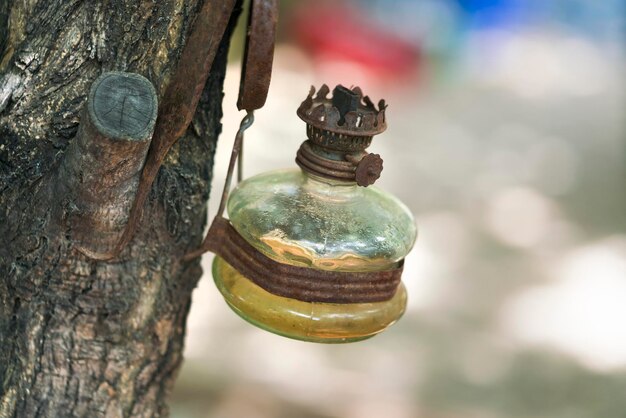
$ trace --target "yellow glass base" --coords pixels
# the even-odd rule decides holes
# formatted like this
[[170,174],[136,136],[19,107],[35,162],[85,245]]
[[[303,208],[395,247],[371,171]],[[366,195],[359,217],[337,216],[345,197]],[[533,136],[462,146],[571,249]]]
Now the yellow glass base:
[[216,256],[213,265],[213,277],[218,288],[231,308],[241,317],[254,325],[271,332],[290,338],[306,341],[324,343],[343,343],[359,341],[376,335],[397,321],[405,311],[407,299],[406,289],[401,283],[395,296],[388,301],[372,303],[340,304],[305,302],[275,295],[263,289],[242,275],[222,259]]

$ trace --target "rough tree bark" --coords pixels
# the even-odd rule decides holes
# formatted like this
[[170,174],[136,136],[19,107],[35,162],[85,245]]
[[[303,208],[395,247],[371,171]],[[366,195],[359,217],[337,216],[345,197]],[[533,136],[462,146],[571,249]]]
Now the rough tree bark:
[[76,193],[66,186],[77,182],[67,176],[86,174],[95,167],[82,167],[84,171],[64,169],[69,147],[75,140],[90,85],[104,70],[135,72],[151,80],[160,98],[176,66],[192,22],[204,0],[0,0],[0,417],[165,416],[168,412],[166,400],[181,362],[185,324],[193,290],[201,274],[199,260],[180,262],[182,255],[200,243],[205,220],[214,149],[220,129],[222,89],[229,38],[241,5],[237,6],[222,42],[191,126],[170,151],[151,192],[141,223],[134,240],[118,259],[108,262],[95,262],[79,252],[70,220],[82,209]]

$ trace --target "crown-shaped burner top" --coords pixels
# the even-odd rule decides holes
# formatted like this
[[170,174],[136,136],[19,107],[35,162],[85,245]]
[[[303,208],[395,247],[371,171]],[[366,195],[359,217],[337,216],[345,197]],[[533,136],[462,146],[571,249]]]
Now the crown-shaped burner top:
[[377,108],[368,96],[364,96],[360,88],[356,87],[349,89],[341,85],[334,88],[332,98],[327,97],[331,89],[324,83],[315,96],[315,87],[312,86],[308,96],[302,103],[297,111],[298,116],[309,125],[317,128],[335,133],[353,136],[373,136],[382,132],[386,129],[385,111],[386,105],[384,100],[380,100]]

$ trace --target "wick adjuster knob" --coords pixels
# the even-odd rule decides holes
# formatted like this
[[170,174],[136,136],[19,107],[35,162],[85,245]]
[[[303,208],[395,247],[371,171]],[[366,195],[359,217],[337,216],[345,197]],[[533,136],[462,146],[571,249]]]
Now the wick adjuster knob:
[[356,181],[359,186],[366,187],[375,183],[375,182],[380,176],[383,169],[383,161],[379,154],[370,153],[364,156],[358,163],[356,167],[355,176]]

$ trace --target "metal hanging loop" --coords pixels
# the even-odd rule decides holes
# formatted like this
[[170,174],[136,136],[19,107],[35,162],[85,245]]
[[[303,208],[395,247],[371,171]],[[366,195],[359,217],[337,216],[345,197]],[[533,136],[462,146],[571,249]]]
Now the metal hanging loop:
[[[234,169],[241,151],[245,130],[249,128],[254,122],[254,112],[250,110],[242,120],[239,128],[236,134],[232,150],[226,178],[218,210],[213,222],[218,219],[222,219],[225,210],[231,188],[232,178],[234,174]],[[211,230],[210,228],[199,248],[185,255],[182,260],[186,261],[192,259],[201,255],[209,250],[211,237]]]
[[244,132],[254,123],[254,112],[250,110],[242,120],[236,135],[232,151],[226,179],[218,211],[216,216],[223,216],[230,191],[235,164],[240,154],[244,137]]

